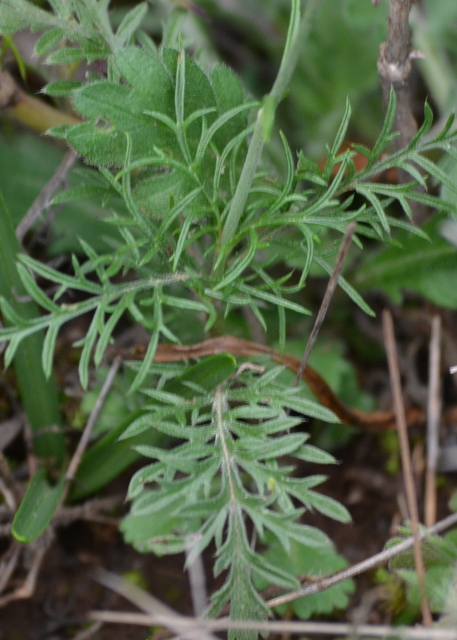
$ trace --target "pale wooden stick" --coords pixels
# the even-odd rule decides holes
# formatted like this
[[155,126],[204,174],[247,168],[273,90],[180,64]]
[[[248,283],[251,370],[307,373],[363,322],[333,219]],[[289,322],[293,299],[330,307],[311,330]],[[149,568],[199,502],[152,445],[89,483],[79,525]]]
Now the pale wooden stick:
[[195,625],[188,624],[189,618],[178,613],[150,594],[123,578],[115,574],[99,569],[95,571],[95,579],[99,582],[127,599],[145,612],[153,616],[157,616],[157,620],[167,620],[166,626],[172,631],[177,634],[184,640],[216,640],[218,639],[205,628],[204,619],[201,624],[195,618]]
[[[153,614],[112,611],[90,611],[87,619],[122,624],[134,624],[148,626],[162,625],[171,628],[184,624],[187,630],[206,628],[215,631],[230,629],[248,629],[269,632],[288,632],[304,634],[314,634],[344,636],[351,634],[376,638],[384,638],[395,637],[407,640],[457,640],[457,630],[443,629],[391,627],[380,625],[357,625],[333,623],[277,621],[270,622],[248,621],[230,621],[227,617],[216,620],[189,618],[175,614],[171,609],[158,606],[154,598],[155,610]],[[290,602],[298,598],[327,589],[338,583],[381,565],[412,547],[414,542],[412,536],[364,561],[328,577],[319,580],[301,589],[268,601],[268,606],[273,607]],[[453,513],[429,528],[421,530],[419,534],[420,539],[439,533],[457,524],[457,513]],[[111,578],[112,574],[102,572],[96,576],[102,582],[119,593],[123,591],[118,588],[125,583],[116,576],[114,582]],[[149,595],[135,587],[135,594],[129,589],[128,599],[144,610],[150,607],[143,604],[143,597]],[[141,592],[141,598],[138,599],[137,589]],[[110,579],[106,580],[108,574]]]
[[409,442],[408,438],[405,411],[402,394],[398,357],[395,340],[392,316],[388,310],[383,311],[383,323],[384,337],[386,348],[396,420],[399,439],[405,489],[414,542],[413,546],[416,570],[421,594],[421,607],[424,624],[429,627],[432,623],[432,618],[425,590],[425,572],[419,534],[419,520],[416,495]]
[[[387,548],[381,552],[348,568],[329,576],[323,577],[299,589],[284,595],[268,600],[266,604],[271,608],[290,602],[302,597],[320,592],[330,588],[334,585],[373,569],[386,563],[393,558],[413,547],[414,539],[411,537],[391,547]],[[419,535],[420,539],[424,539],[430,534],[437,534],[456,524],[457,524],[457,513],[453,513],[430,528],[420,531]]]
[[427,464],[425,484],[425,511],[424,518],[426,526],[432,526],[436,520],[436,470],[439,451],[439,426],[441,411],[440,364],[441,326],[441,316],[435,315],[432,321],[432,329],[429,353],[429,379],[427,413]]
[[[258,621],[250,620],[244,621],[230,620],[226,618],[215,620],[198,620],[189,617],[184,618],[187,630],[207,628],[214,631],[237,630],[245,630],[256,631],[260,633],[287,633],[305,635],[327,635],[337,637],[367,637],[384,639],[393,638],[404,640],[457,640],[457,630],[448,628],[408,627],[364,624],[356,625],[345,623],[279,620],[267,621]],[[89,619],[111,623],[150,626],[169,626],[175,623],[176,618],[125,611],[94,611],[89,612]]]
[[205,574],[203,560],[200,552],[190,563],[189,559],[193,550],[198,544],[201,538],[201,534],[197,533],[187,535],[185,539],[185,549],[187,566],[189,577],[194,614],[197,618],[204,615],[208,603]]

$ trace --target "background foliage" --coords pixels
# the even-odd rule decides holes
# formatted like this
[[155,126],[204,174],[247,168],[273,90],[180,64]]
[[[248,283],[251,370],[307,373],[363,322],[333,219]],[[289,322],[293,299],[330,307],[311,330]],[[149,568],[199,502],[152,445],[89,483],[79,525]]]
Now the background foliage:
[[[108,8],[106,1],[49,2],[51,10],[23,0],[6,0],[0,4],[0,28],[4,34],[28,28],[41,34],[34,47],[45,86],[41,90],[61,109],[73,108],[83,123],[55,127],[50,134],[74,148],[85,161],[71,172],[67,188],[54,197],[45,260],[35,249],[18,257],[17,272],[22,288],[43,311],[29,316],[3,293],[1,304],[5,325],[0,336],[8,345],[4,361],[9,365],[32,336],[46,335],[37,349],[44,373],[51,377],[57,337],[63,326],[83,317],[86,328],[76,346],[81,386],[87,390],[121,324],[141,324],[149,340],[143,362],[131,361],[116,382],[122,394],[129,391],[128,411],[104,421],[81,463],[70,499],[80,499],[97,490],[142,455],[154,461],[133,475],[128,494],[132,509],[121,525],[126,539],[138,549],[162,554],[184,550],[188,537],[197,534],[196,555],[213,542],[217,548],[214,572],[226,580],[211,602],[215,614],[230,601],[233,618],[259,618],[269,613],[258,591],[268,584],[295,589],[297,573],[314,573],[316,557],[326,558],[325,572],[339,569],[345,563],[324,535],[301,521],[307,510],[316,510],[344,523],[350,520],[346,508],[312,489],[325,479],[320,474],[297,478],[290,458],[331,465],[332,455],[308,443],[302,416],[333,422],[334,415],[310,399],[279,369],[238,371],[243,359],[221,354],[194,364],[152,364],[159,343],[192,344],[210,335],[251,337],[252,321],[269,342],[291,353],[294,339],[310,331],[309,315],[317,311],[312,282],[331,272],[338,247],[349,221],[357,220],[357,233],[345,279],[340,278],[342,314],[353,302],[368,314],[374,313],[361,295],[378,289],[400,303],[404,290],[414,291],[442,306],[455,308],[457,301],[448,284],[456,269],[455,241],[448,242],[455,208],[453,120],[447,118],[455,92],[455,78],[449,70],[456,53],[449,26],[453,11],[424,2],[412,16],[415,39],[422,48],[436,38],[442,45],[420,64],[420,94],[429,94],[429,104],[417,103],[420,131],[408,148],[389,156],[395,105],[394,93],[383,115],[376,69],[378,46],[385,38],[387,2],[374,9],[362,0],[322,1],[293,68],[301,3],[280,1],[241,3],[232,12],[224,3],[200,2],[211,22],[167,2]],[[0,137],[0,171],[9,178],[1,188],[16,225],[58,163],[62,152],[44,140],[5,126]],[[12,527],[17,539],[28,541],[39,535],[50,521],[65,491],[63,477],[52,488],[41,471],[33,480]],[[295,604],[295,612],[304,618],[346,606],[351,584]],[[422,230],[407,223],[413,200],[439,212]],[[397,185],[379,178],[398,168],[409,172],[411,184]],[[367,403],[360,390],[341,385],[342,400]],[[41,499],[44,518],[32,529],[29,517]],[[348,366],[341,349],[329,374]],[[245,41],[244,49],[230,48],[235,37]],[[437,87],[434,64],[445,70]],[[235,72],[218,62],[225,53]],[[294,567],[286,557],[298,557]]]

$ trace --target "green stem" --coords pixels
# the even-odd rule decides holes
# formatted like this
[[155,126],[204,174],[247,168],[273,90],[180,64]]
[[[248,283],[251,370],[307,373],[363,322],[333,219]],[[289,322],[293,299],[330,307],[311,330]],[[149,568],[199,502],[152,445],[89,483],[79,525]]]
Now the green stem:
[[300,0],[292,0],[292,7],[291,16],[285,48],[279,71],[270,93],[264,98],[263,103],[258,112],[256,123],[239,181],[233,198],[221,236],[221,247],[226,246],[234,237],[247,200],[264,145],[268,138],[273,125],[276,108],[282,100],[286,92],[298,61],[299,56],[309,32],[313,18],[318,6],[319,0],[308,0],[303,15],[300,21]]
[[52,127],[67,124],[76,124],[82,121],[73,114],[62,112],[41,100],[30,96],[20,89],[11,75],[6,72],[0,72],[0,102],[6,114],[17,122],[41,134],[46,133],[46,131]]

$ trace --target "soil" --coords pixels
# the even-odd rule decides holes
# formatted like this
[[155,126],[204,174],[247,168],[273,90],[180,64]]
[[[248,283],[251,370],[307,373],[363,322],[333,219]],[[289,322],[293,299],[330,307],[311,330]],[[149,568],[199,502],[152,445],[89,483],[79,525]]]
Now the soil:
[[[66,640],[87,637],[79,634],[89,629],[86,614],[92,609],[107,609],[121,611],[134,610],[130,604],[95,581],[93,574],[95,568],[100,567],[118,574],[137,576],[147,590],[177,611],[187,614],[193,614],[187,574],[183,570],[184,559],[182,555],[162,558],[139,554],[125,544],[114,526],[77,521],[69,526],[60,528],[56,534],[39,573],[35,591],[29,599],[12,602],[0,610],[0,640]],[[318,514],[307,514],[306,523],[319,527],[328,533],[339,551],[352,565],[380,551],[393,531],[392,524],[399,520],[398,497],[401,490],[401,479],[398,474],[393,476],[385,471],[387,456],[380,449],[378,436],[366,434],[354,439],[344,448],[335,453],[340,464],[331,468],[303,468],[304,473],[325,473],[328,477],[321,490],[349,507],[353,520],[352,524],[340,524]],[[163,636],[163,631],[153,632],[144,627],[116,624],[106,624],[89,636],[95,640],[144,640]],[[364,592],[372,586],[372,574],[361,576],[356,594],[352,598],[352,609],[358,605]],[[371,613],[370,622],[388,621],[388,614],[380,608]],[[118,492],[123,480],[127,488],[127,473],[124,478],[108,489]],[[209,568],[211,558],[207,556],[209,591],[213,589]],[[15,580],[19,580],[26,572],[14,573]],[[347,610],[346,617],[350,620],[351,610]]]
[[[56,529],[37,576],[36,587],[31,597],[11,602],[0,608],[0,640],[159,640],[173,635],[165,630],[120,624],[105,624],[92,630],[86,614],[93,610],[136,611],[131,604],[97,582],[93,571],[99,567],[115,574],[132,578],[150,593],[178,612],[188,615],[193,613],[188,576],[184,569],[184,557],[180,555],[161,558],[135,552],[118,533],[117,522],[128,507],[123,501],[133,469],[129,469],[97,497],[121,496],[117,510],[110,515],[113,521],[99,522],[78,520]],[[326,532],[334,543],[338,551],[351,565],[362,561],[379,552],[405,518],[403,483],[399,466],[398,445],[389,448],[390,435],[352,430],[353,434],[341,447],[331,451],[339,463],[320,467],[305,463],[295,471],[297,475],[323,474],[328,478],[318,490],[344,504],[351,511],[352,524],[341,524],[319,514],[307,512],[303,521]],[[344,612],[335,611],[330,619],[351,621],[363,610],[364,622],[389,624],[392,620],[392,611],[402,596],[401,589],[388,593],[376,584],[375,571],[358,576],[350,605]],[[354,351],[353,359],[364,387],[372,393],[381,408],[390,407],[389,384],[383,363],[369,366],[360,362],[359,355]],[[11,543],[4,527],[0,503],[0,589],[7,593],[21,585],[27,574],[27,553],[15,569],[6,587],[1,587],[1,582]],[[409,433],[413,451],[412,460],[417,479],[418,503],[423,505],[424,429],[413,427]],[[15,477],[21,478],[21,469],[26,470],[27,449],[24,445],[24,435],[21,431],[3,453],[14,471]],[[440,484],[437,520],[448,515],[448,500],[455,487],[453,476],[449,473]],[[400,353],[407,351],[408,336],[413,335],[416,341],[418,333],[411,324],[396,317],[400,338]],[[416,360],[404,380],[404,388],[418,387],[417,379],[425,364]],[[208,593],[218,589],[211,572],[213,558],[210,550],[204,557]],[[74,365],[70,363],[63,350],[57,361],[58,373],[63,380]],[[327,428],[310,423],[304,423],[312,435],[310,442],[320,445],[321,429]],[[11,394],[0,394],[1,422],[6,419]],[[456,406],[455,386],[444,394],[444,405]],[[22,482],[27,480],[27,473],[22,473]],[[389,432],[395,441],[395,432]]]

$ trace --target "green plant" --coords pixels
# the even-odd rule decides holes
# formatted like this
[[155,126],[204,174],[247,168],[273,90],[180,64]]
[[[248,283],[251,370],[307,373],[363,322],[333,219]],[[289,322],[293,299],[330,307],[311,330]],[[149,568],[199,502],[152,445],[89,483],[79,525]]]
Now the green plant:
[[[102,78],[91,71],[85,84],[70,78],[49,83],[44,91],[52,98],[70,98],[83,123],[56,127],[50,133],[72,146],[91,168],[84,171],[84,181],[53,199],[57,203],[98,196],[109,210],[111,252],[96,251],[87,240],[81,240],[81,252],[72,256],[72,275],[67,275],[27,255],[19,255],[17,268],[24,290],[46,313],[30,318],[3,296],[0,307],[8,326],[0,330],[0,340],[9,343],[4,358],[8,366],[23,341],[45,330],[41,361],[47,377],[52,371],[55,342],[63,324],[90,313],[90,328],[78,343],[81,386],[88,388],[90,364],[100,366],[119,319],[126,317],[147,329],[151,337],[142,362],[131,362],[130,391],[141,405],[88,451],[79,468],[72,496],[76,500],[96,489],[141,455],[154,461],[133,476],[128,495],[133,507],[121,526],[127,540],[143,551],[171,553],[183,550],[191,533],[200,535],[189,560],[214,542],[217,550],[214,572],[227,572],[223,587],[213,596],[212,609],[216,614],[230,601],[232,618],[260,618],[269,612],[254,583],[254,579],[292,589],[298,582],[290,568],[278,566],[249,541],[253,530],[261,542],[288,550],[296,544],[331,551],[331,543],[322,532],[299,522],[304,511],[314,509],[344,523],[350,519],[345,507],[313,490],[324,476],[294,477],[294,465],[282,463],[283,456],[318,463],[334,463],[330,455],[306,443],[308,435],[297,428],[305,415],[336,422],[334,414],[278,380],[279,368],[260,371],[248,363],[240,365],[231,354],[216,354],[195,364],[172,365],[153,363],[160,342],[177,344],[209,334],[223,337],[241,309],[249,309],[266,333],[270,309],[276,309],[279,345],[284,349],[290,320],[309,314],[300,297],[312,268],[330,273],[340,239],[351,221],[357,222],[354,252],[362,247],[362,238],[389,241],[393,226],[425,238],[425,233],[394,214],[394,205],[411,217],[410,201],[450,212],[454,205],[415,187],[427,185],[419,167],[450,189],[455,189],[445,173],[426,157],[431,151],[449,151],[456,137],[450,120],[440,133],[428,139],[433,114],[426,104],[423,125],[407,148],[387,156],[397,101],[392,93],[381,134],[372,149],[359,145],[340,153],[352,115],[349,102],[322,169],[301,151],[297,162],[284,134],[280,134],[286,172],[282,176],[262,156],[274,127],[276,110],[288,87],[317,2],[309,1],[302,16],[300,0],[292,0],[290,22],[281,66],[271,92],[260,102],[248,98],[237,76],[224,65],[206,69],[188,56],[179,37],[159,49],[140,27],[149,7],[143,2],[129,12],[114,32],[109,17],[107,0],[51,0],[52,14],[23,0],[5,0],[0,6],[0,27],[6,34],[25,27],[43,30],[35,49],[50,64],[65,65],[67,72],[80,61],[107,65]],[[50,489],[41,472],[32,483],[13,524],[13,534],[28,541],[43,531],[64,492],[64,482]],[[399,167],[412,177],[409,184],[394,185],[377,182],[380,172]],[[339,285],[366,313],[373,313],[352,285],[340,276]],[[46,517],[33,529],[29,518],[38,497],[47,504]],[[57,287],[51,298],[37,285],[36,276]],[[365,169],[357,170],[353,160],[357,152],[368,160]],[[67,302],[68,291],[83,292],[82,302]]]
[[[421,543],[422,553],[426,569],[425,580],[425,587],[431,609],[435,613],[442,614],[446,624],[450,622],[455,623],[455,610],[452,604],[455,597],[456,565],[457,556],[456,531],[452,530],[444,536],[430,535]],[[406,599],[410,608],[416,611],[420,610],[420,588],[411,553],[404,553],[390,561],[389,568],[399,577],[406,587]],[[389,546],[402,541],[410,532],[409,528],[403,527],[398,536],[389,540]]]
[[[49,376],[47,381],[40,365],[40,360],[43,343],[41,335],[35,334],[22,342],[17,351],[14,360],[14,366],[17,379],[22,395],[24,407],[29,416],[31,430],[38,435],[35,445],[36,452],[44,457],[52,456],[59,462],[63,462],[64,452],[64,442],[61,434],[53,433],[37,434],[44,429],[62,424],[58,403],[57,389],[54,379]],[[32,319],[40,312],[37,306],[32,300],[25,304],[20,304],[16,298],[26,293],[16,267],[16,256],[20,250],[8,208],[0,191],[0,215],[2,222],[2,231],[0,239],[0,292],[3,299],[8,300],[12,309],[20,309],[23,316]]]

